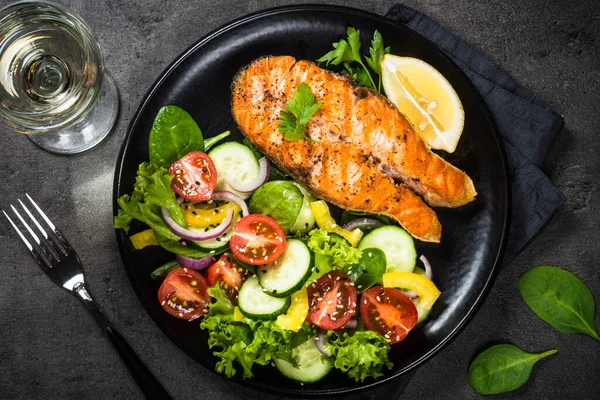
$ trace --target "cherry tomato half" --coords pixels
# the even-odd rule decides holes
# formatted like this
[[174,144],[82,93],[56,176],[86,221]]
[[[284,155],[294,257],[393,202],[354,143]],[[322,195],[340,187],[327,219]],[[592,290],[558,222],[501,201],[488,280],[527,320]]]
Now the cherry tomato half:
[[218,261],[209,267],[206,275],[209,287],[216,285],[218,283],[225,292],[227,296],[234,305],[237,305],[238,301],[238,295],[239,289],[250,273],[247,269],[243,268],[238,265],[230,254],[225,253],[221,255]]
[[245,263],[253,265],[262,265],[267,264],[277,259],[284,251],[286,247],[286,238],[283,230],[279,224],[273,219],[267,216],[258,214],[250,214],[240,219],[234,227],[230,242],[230,246],[233,253],[239,260]]
[[204,277],[197,271],[187,268],[180,267],[173,270],[168,274],[158,290],[158,299],[164,310],[173,316],[179,318],[186,320],[191,320],[196,319],[204,315],[208,310],[208,305],[210,301],[210,297],[207,292],[207,283]]
[[385,288],[382,286],[376,286],[369,289],[363,293],[360,303],[360,311],[361,317],[367,329],[378,333],[388,339],[390,339],[392,344],[397,343],[404,339],[408,333],[416,324],[418,317],[418,313],[413,303],[408,297],[398,290],[393,288]]
[[350,319],[354,313],[356,306],[357,294],[350,278],[342,272],[338,271],[333,271],[322,276],[315,282],[311,284],[307,287],[308,293],[309,309],[307,320],[314,325],[326,330],[334,330],[342,328]]
[[192,151],[181,159],[173,163],[167,173],[174,176],[171,185],[174,192],[185,199],[192,202],[209,200],[215,188],[217,179],[217,173],[215,165],[208,155],[199,151]]

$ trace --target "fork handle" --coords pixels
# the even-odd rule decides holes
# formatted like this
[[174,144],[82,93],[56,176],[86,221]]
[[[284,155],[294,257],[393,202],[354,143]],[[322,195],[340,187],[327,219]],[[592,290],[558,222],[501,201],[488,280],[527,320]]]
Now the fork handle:
[[127,342],[112,325],[104,315],[98,306],[87,291],[84,284],[80,284],[74,288],[74,291],[87,307],[108,337],[121,358],[147,399],[172,399],[167,392],[139,358],[132,348]]

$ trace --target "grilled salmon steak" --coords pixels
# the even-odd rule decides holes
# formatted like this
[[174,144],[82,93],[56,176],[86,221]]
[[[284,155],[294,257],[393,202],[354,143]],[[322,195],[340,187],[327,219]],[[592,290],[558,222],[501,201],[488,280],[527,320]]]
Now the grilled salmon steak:
[[[430,151],[411,125],[386,98],[365,88],[356,87],[349,78],[322,69],[308,61],[297,61],[289,55],[258,59],[238,73],[233,83],[232,112],[242,132],[283,170],[304,184],[316,195],[342,208],[388,215],[396,220],[414,236],[422,240],[438,242],[441,235],[441,227],[434,212],[407,187],[420,194],[430,205],[455,207],[462,205],[474,199],[476,192],[469,177]],[[278,131],[279,113],[302,81],[309,85],[317,100],[323,103],[306,127],[307,136],[321,143],[303,140],[291,142],[283,139],[284,135]]]

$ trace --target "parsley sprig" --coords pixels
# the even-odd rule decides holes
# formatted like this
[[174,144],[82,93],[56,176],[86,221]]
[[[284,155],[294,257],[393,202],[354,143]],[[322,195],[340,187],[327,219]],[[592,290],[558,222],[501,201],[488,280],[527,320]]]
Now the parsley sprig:
[[[360,38],[360,31],[350,26],[347,30],[347,39],[341,39],[339,42],[333,43],[333,49],[317,60],[318,63],[325,62],[327,67],[329,64],[338,65],[343,63],[344,67],[357,83],[362,86],[367,86],[381,93],[381,69],[380,64],[384,55],[390,52],[390,48],[384,46],[381,34],[376,30],[371,41],[371,45],[369,49],[369,56],[363,57],[366,61],[366,66],[359,51],[361,47]],[[379,79],[376,85],[371,73],[367,67],[367,64],[374,73],[378,75]]]
[[319,102],[315,103],[315,97],[310,88],[306,83],[301,83],[296,89],[294,93],[287,103],[285,107],[287,111],[280,111],[279,127],[279,131],[285,134],[285,140],[294,141],[304,139],[315,141],[309,138],[305,135],[305,127],[315,113],[323,103]]

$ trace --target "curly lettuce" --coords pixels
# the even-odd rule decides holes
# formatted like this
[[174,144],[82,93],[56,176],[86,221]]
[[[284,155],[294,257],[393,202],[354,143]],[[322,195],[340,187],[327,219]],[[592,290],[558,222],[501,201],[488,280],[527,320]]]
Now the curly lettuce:
[[266,365],[276,356],[289,353],[292,333],[277,326],[274,321],[257,321],[246,318],[242,321],[233,321],[233,306],[220,287],[216,285],[208,289],[208,293],[216,300],[209,305],[209,311],[200,325],[201,329],[208,330],[209,334],[208,345],[220,359],[216,365],[216,370],[228,377],[235,376],[240,366],[243,378],[251,378],[253,364]]
[[307,245],[315,255],[315,265],[312,274],[307,282],[310,283],[324,274],[335,269],[342,269],[350,265],[358,263],[361,257],[362,253],[360,249],[352,247],[345,239],[335,234],[329,233],[325,228],[318,228],[309,232],[307,238]]
[[164,167],[157,168],[145,162],[139,165],[133,191],[131,195],[126,194],[117,199],[119,207],[118,215],[114,218],[114,225],[116,229],[123,228],[127,233],[133,219],[139,220],[152,228],[159,244],[168,251],[190,257],[199,258],[207,256],[208,254],[192,247],[183,245],[180,241],[180,237],[176,235],[166,226],[161,213],[161,207],[167,209],[175,222],[182,226],[186,226],[183,213],[170,186],[172,178]]
[[325,350],[332,354],[334,361],[334,367],[340,370],[357,381],[364,381],[367,377],[377,378],[384,375],[383,371],[384,367],[391,370],[393,363],[389,360],[388,355],[390,348],[389,341],[377,333],[365,330],[351,333],[336,331],[328,331],[326,335],[327,341],[325,345]]

